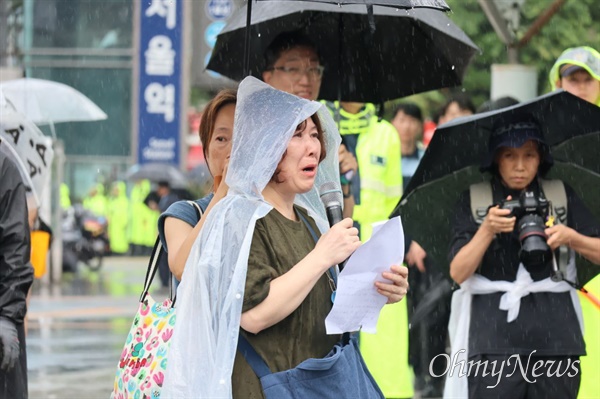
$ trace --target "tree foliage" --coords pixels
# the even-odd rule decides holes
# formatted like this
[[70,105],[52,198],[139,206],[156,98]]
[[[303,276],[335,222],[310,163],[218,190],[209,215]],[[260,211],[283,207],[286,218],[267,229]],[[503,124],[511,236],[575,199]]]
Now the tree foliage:
[[[538,89],[540,94],[550,90],[548,75],[551,67],[562,51],[567,48],[585,45],[600,49],[600,26],[597,22],[600,18],[600,8],[597,0],[567,0],[559,10],[531,41],[519,50],[519,61],[523,64],[535,66],[538,72]],[[495,63],[508,63],[507,48],[496,34],[477,0],[446,0],[453,11],[448,16],[480,47],[482,53],[473,60],[463,83],[463,88],[474,100],[477,105],[489,98],[491,77],[491,65]],[[554,0],[526,0],[522,8],[520,25],[516,33],[517,40],[521,39],[536,19],[551,6]]]

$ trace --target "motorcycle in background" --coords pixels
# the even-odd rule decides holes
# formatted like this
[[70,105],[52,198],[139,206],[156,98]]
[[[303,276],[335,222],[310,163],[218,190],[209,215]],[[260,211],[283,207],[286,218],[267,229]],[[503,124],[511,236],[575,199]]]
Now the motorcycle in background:
[[106,218],[94,215],[92,212],[83,208],[80,204],[76,204],[63,213],[62,227],[63,243],[63,272],[77,272],[78,262],[83,262],[91,271],[98,271],[102,266],[104,256],[110,254],[110,247],[107,232],[107,222]]

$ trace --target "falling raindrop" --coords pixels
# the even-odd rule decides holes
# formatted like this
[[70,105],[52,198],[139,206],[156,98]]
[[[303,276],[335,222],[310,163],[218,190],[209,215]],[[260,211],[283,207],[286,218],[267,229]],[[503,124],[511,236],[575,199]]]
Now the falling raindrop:
[[455,70],[455,66],[453,64],[451,68],[453,70]]
[[261,37],[261,33],[258,33],[258,37],[260,38]]

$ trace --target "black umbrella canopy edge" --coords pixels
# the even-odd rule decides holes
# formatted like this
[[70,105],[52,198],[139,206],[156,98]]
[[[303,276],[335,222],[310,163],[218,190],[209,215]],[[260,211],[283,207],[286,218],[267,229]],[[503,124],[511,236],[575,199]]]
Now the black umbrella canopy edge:
[[[418,8],[433,9],[443,11],[452,11],[445,1],[441,0],[328,0],[304,0],[310,2],[334,4],[336,5],[343,6],[356,4],[365,5],[373,5],[389,7],[401,9],[414,9]],[[255,0],[258,1],[281,1],[294,2],[298,0]]]
[[[492,177],[488,173],[480,174],[476,166],[471,166],[420,186],[403,198],[394,211],[391,216],[401,216],[404,229],[410,236],[422,246],[447,277],[449,277],[449,269],[448,254],[451,237],[451,224],[455,215],[447,209],[453,209],[459,196],[468,189],[469,185],[488,180]],[[600,220],[600,190],[593,191],[590,187],[600,187],[600,174],[594,172],[577,165],[566,162],[557,161],[555,165],[550,171],[547,178],[563,180],[571,187],[592,213],[599,222]],[[579,283],[584,284],[600,272],[597,266],[578,255],[576,259]],[[446,189],[440,190],[432,190],[441,182]],[[422,215],[427,215],[426,222]]]
[[[442,52],[445,47],[458,49],[465,54],[463,62],[457,61],[446,71],[441,70],[437,75],[443,77],[443,83],[422,87],[410,86],[411,81],[421,79],[421,86],[428,81],[415,72],[403,74],[401,62],[391,64],[399,66],[392,75],[388,70],[378,78],[382,87],[372,86],[372,93],[365,93],[364,83],[359,91],[350,81],[339,83],[343,91],[340,96],[338,86],[339,76],[335,75],[341,70],[348,70],[338,65],[326,65],[320,99],[379,103],[420,92],[459,85],[470,62],[479,49],[443,12],[427,9],[404,10],[399,11],[389,7],[374,6],[374,15],[386,24],[391,23],[385,17],[402,18],[414,18],[413,24],[403,23],[402,26],[413,26],[413,34],[420,35],[431,42],[431,37],[435,36],[438,42],[442,36],[445,42],[453,44],[440,48],[439,57],[444,65],[451,64],[447,59],[452,55]],[[308,30],[312,26],[319,26],[320,12],[341,14],[348,18],[355,14],[362,20],[361,25],[365,25],[365,11],[363,7],[355,4],[342,7],[317,2],[297,1],[290,1],[283,12],[269,6],[268,2],[261,2],[255,5],[250,31],[253,38],[261,38],[261,41],[252,40],[250,55],[252,60],[249,74],[260,79],[264,61],[263,54],[267,43],[280,32],[299,30]],[[245,9],[241,8],[230,20],[219,36],[207,68],[235,80],[242,80],[245,76],[242,66],[242,57],[232,57],[228,54],[241,52],[239,45],[229,43],[242,43],[246,31],[245,16]],[[391,90],[390,79],[380,79],[387,76],[393,79],[404,79],[403,90]],[[359,59],[378,59],[377,49],[365,46],[370,53]],[[368,62],[352,62],[348,60],[355,69],[368,68]],[[327,53],[332,49],[338,51],[339,44],[327,42]],[[323,53],[322,45],[316,42],[318,49]],[[399,40],[391,35],[386,40]],[[357,24],[344,23],[345,26]],[[440,32],[439,36],[433,32]],[[376,28],[375,35],[379,34]],[[382,45],[376,40],[377,45]]]
[[[465,139],[466,134],[455,139],[451,135],[456,134],[466,127],[477,130],[477,137],[480,142],[480,154],[468,153],[463,154],[466,159],[481,163],[483,159],[482,154],[487,154],[488,139],[494,124],[510,121],[514,119],[531,115],[539,121],[544,123],[544,115],[552,117],[553,121],[541,124],[542,132],[547,142],[551,147],[560,144],[551,133],[556,126],[566,126],[561,132],[567,132],[565,139],[582,136],[582,132],[589,134],[600,131],[600,108],[563,90],[559,90],[535,98],[529,101],[521,103],[502,109],[455,119],[437,129],[424,155],[423,159],[443,155],[445,145],[460,143],[456,140]],[[428,181],[438,179],[446,174],[441,164],[432,171],[425,162],[421,162],[402,197],[406,197],[412,190]],[[559,107],[570,107],[574,112],[556,112]]]
[[[458,154],[461,143],[457,141],[461,135],[473,138],[479,134],[480,149],[479,155],[488,154],[487,143],[493,120],[504,113],[509,120],[532,111],[539,117],[545,113],[551,116],[542,127],[548,140],[555,163],[545,178],[558,179],[569,185],[592,213],[596,219],[600,221],[600,166],[597,155],[600,151],[600,108],[564,91],[557,91],[539,97],[530,101],[500,110],[457,119],[441,127],[435,135],[407,189],[391,216],[401,215],[405,228],[438,263],[448,265],[447,252],[450,241],[450,225],[453,213],[447,211],[448,206],[453,206],[459,195],[467,190],[470,184],[489,179],[491,175],[479,173],[479,156],[473,155],[473,147],[463,153],[464,157],[471,157],[468,166],[461,167],[450,173],[436,174],[434,160],[441,164],[453,159],[460,161],[461,156],[439,158],[443,153]],[[579,283],[584,284],[597,274],[598,269],[579,255],[576,259]],[[448,147],[449,140],[455,140],[452,147]]]

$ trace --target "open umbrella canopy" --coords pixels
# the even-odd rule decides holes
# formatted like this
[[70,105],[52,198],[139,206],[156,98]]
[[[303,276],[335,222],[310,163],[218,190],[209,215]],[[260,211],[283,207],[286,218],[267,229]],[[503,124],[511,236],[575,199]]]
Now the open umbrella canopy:
[[42,205],[41,201],[42,193],[50,182],[51,170],[54,154],[50,137],[44,135],[39,128],[0,96],[0,150],[13,159],[18,166],[26,184],[32,191],[38,207]]
[[[308,0],[313,2],[334,4],[338,6],[341,6],[349,4],[362,4],[367,6],[367,12],[372,29],[374,27],[373,16],[373,5],[379,5],[393,7],[400,9],[431,8],[446,11],[451,11],[444,0],[357,0],[337,1],[335,0]],[[251,35],[249,30],[247,30],[245,35],[244,62],[244,76],[247,76],[249,71],[249,46],[250,48]],[[250,25],[252,10],[252,1],[249,1],[246,8],[246,28]],[[285,1],[298,1],[296,0],[282,0]],[[265,1],[274,1],[272,0],[262,0]]]
[[[264,54],[266,48],[279,33],[298,30],[313,41],[320,53],[321,61],[325,68],[320,95],[321,99],[380,103],[385,101],[428,90],[459,85],[471,59],[478,50],[471,40],[441,11],[429,9],[402,10],[391,7],[373,6],[371,19],[365,6],[356,4],[342,6],[306,1],[262,1],[255,4],[250,29],[251,36],[249,74],[260,78],[265,67]],[[244,39],[246,32],[246,11],[244,7],[233,15],[228,24],[219,35],[207,68],[235,80],[241,80],[245,75],[243,59],[240,55],[244,53]]]
[[[455,120],[438,128],[422,160],[392,216],[402,215],[403,226],[439,265],[448,265],[447,255],[451,236],[451,224],[456,203],[460,194],[472,184],[485,180],[489,180],[490,176],[480,173],[479,169],[488,154],[488,142],[493,126],[515,120],[516,116],[533,117],[539,122],[555,163],[546,178],[559,179],[570,185],[594,215],[600,220],[600,164],[598,157],[600,150],[600,108],[566,92],[560,91],[541,96],[528,102],[502,109]],[[578,262],[578,277],[582,285],[598,272],[582,257]]]
[[29,120],[37,124],[51,124],[64,122],[104,120],[108,117],[98,106],[82,93],[70,86],[57,82],[47,80],[30,78],[23,78],[0,83],[0,90],[19,112],[27,116]]
[[126,173],[126,179],[132,181],[147,179],[154,183],[165,181],[169,183],[172,188],[184,188],[188,185],[188,181],[184,173],[172,165],[156,163],[147,163],[149,164],[137,165],[132,166]]
[[[450,11],[450,9],[444,0],[307,0],[312,2],[327,3],[342,6],[350,4],[375,5],[386,6],[404,9],[423,8],[430,8],[445,11]],[[296,0],[277,0],[280,1],[298,1]],[[256,0],[259,1],[275,1],[273,0]]]

